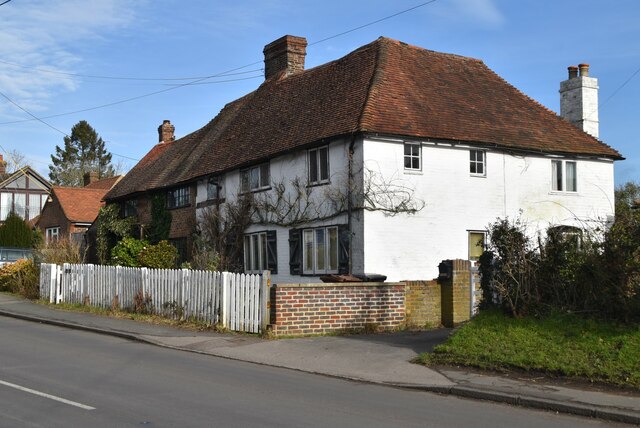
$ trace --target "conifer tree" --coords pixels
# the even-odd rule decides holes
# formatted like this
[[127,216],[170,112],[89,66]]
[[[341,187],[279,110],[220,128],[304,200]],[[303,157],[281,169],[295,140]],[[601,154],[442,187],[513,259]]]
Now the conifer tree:
[[48,166],[50,170],[49,177],[53,184],[58,185],[76,187],[82,187],[85,173],[95,172],[100,179],[115,176],[115,170],[111,163],[112,155],[106,150],[104,141],[86,121],[82,120],[72,127],[70,136],[64,136],[64,148],[57,146],[55,155],[51,155],[52,165]]

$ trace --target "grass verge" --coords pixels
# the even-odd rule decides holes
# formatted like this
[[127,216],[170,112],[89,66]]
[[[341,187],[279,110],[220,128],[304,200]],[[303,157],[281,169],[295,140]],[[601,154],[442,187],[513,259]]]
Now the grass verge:
[[640,388],[640,324],[624,325],[583,318],[577,315],[555,314],[542,319],[528,318],[514,319],[494,310],[482,313],[460,328],[443,344],[436,347],[433,353],[421,354],[420,361],[427,365],[459,365],[500,371],[513,369],[544,373],[549,375],[588,379],[593,382],[601,382],[625,387]]
[[74,304],[60,303],[55,305],[43,300],[38,300],[37,303],[43,304],[57,310],[63,310],[89,313],[121,319],[127,319],[157,325],[164,325],[199,331],[219,331],[223,332],[227,330],[217,328],[201,321],[190,319],[176,319],[155,315],[135,313],[117,309],[103,308],[79,304]]

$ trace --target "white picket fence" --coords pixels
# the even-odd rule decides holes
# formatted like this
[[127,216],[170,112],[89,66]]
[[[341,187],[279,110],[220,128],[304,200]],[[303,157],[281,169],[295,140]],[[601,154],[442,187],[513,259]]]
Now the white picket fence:
[[264,331],[268,322],[267,304],[270,282],[270,272],[266,271],[261,275],[252,275],[182,269],[178,270],[137,268],[83,264],[69,264],[59,265],[42,263],[41,267],[40,284],[40,296],[52,303],[82,304],[106,308],[117,307],[127,310],[143,309],[153,314],[184,319],[192,319],[214,325],[218,324],[231,330],[256,333]]

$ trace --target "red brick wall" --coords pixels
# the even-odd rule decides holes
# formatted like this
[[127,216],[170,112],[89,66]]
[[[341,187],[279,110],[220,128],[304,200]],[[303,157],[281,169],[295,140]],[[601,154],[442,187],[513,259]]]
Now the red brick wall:
[[53,194],[53,199],[45,205],[44,209],[41,214],[37,224],[38,227],[44,235],[47,228],[60,227],[60,231],[59,234],[60,238],[68,238],[70,231],[70,224],[63,211],[57,198]]
[[293,284],[272,286],[271,321],[274,334],[281,335],[317,334],[355,329],[364,330],[388,330],[403,327],[405,322],[404,283],[342,284]]

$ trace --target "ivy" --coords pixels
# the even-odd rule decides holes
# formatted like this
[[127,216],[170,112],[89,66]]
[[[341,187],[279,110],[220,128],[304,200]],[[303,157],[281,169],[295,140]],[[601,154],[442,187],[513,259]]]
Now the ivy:
[[169,238],[169,235],[172,219],[171,213],[166,208],[166,196],[163,194],[157,194],[152,198],[151,217],[151,222],[149,228],[148,239],[151,244],[156,244]]
[[108,204],[100,209],[97,220],[97,237],[96,241],[98,258],[101,264],[108,264],[111,250],[120,239],[132,235],[133,227],[137,222],[137,217],[129,217],[124,219],[120,218],[120,207],[116,204]]

